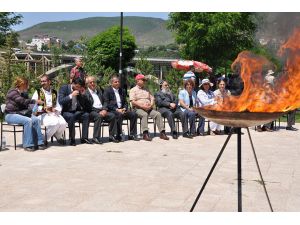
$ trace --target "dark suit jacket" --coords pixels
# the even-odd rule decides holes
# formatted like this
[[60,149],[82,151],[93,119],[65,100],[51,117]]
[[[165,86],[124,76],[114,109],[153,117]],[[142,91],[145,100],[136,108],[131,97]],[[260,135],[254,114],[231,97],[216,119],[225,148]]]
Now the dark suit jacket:
[[[86,103],[86,107],[88,112],[95,111],[99,111],[99,109],[94,108],[93,105],[94,101],[92,96],[89,90],[87,88],[85,94],[87,102]],[[97,94],[101,102],[102,105],[102,109],[101,107],[100,111],[103,110],[108,110],[107,106],[107,102],[104,99],[104,98],[102,90],[98,89],[96,89]]]
[[[172,110],[169,107],[170,103],[175,103],[177,107],[178,101],[175,95],[171,93],[172,94],[167,94],[162,92],[161,90],[154,95],[155,99],[155,102],[159,112],[163,113],[164,112],[167,110]],[[175,111],[176,109],[177,108],[173,109]]]
[[[69,96],[72,92],[71,85],[69,84],[65,84],[67,85],[63,85],[59,90],[58,100],[60,105],[62,106],[62,112],[67,112],[71,111],[72,105],[72,100]],[[76,111],[86,111],[86,98],[85,96],[80,94],[80,95],[77,96],[77,107]]]
[[[104,101],[107,102],[107,107],[109,111],[117,111],[115,110],[119,108],[118,107],[116,97],[114,91],[112,87],[108,87],[104,92]],[[126,95],[124,90],[120,88],[118,89],[121,100],[121,108],[125,108],[127,111],[128,107],[128,104],[126,100]]]

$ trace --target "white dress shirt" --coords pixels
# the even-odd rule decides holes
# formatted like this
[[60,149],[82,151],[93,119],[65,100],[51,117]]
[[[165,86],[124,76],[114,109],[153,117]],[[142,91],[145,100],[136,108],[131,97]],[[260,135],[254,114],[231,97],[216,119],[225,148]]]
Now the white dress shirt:
[[93,107],[97,109],[101,109],[102,108],[102,104],[100,100],[98,94],[97,96],[97,92],[92,90],[89,88],[88,89],[93,99]]
[[114,89],[113,90],[115,94],[118,107],[119,108],[121,108],[122,104],[121,99],[119,93],[119,89],[112,88]]

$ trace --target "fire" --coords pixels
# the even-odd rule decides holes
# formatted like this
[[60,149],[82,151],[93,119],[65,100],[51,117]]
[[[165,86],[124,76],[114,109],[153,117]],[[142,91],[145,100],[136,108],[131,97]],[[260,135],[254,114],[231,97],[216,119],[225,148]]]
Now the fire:
[[241,52],[233,63],[232,68],[234,71],[238,70],[241,77],[244,82],[244,90],[240,96],[231,96],[223,101],[218,101],[218,104],[206,108],[214,110],[221,111],[240,112],[244,111],[255,112],[283,112],[295,109],[300,107],[300,29],[297,28],[287,42],[282,45],[279,51],[279,56],[286,58],[285,65],[285,72],[279,77],[275,78],[275,85],[267,84],[265,81],[264,76],[267,69],[274,68],[268,60],[262,56],[258,56],[248,51]]

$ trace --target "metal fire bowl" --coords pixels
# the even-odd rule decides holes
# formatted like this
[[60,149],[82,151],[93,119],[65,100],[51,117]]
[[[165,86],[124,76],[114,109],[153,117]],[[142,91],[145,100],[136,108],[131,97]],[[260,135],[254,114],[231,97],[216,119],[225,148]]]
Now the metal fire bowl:
[[195,107],[194,106],[194,110],[203,117],[208,119],[209,120],[222,125],[233,127],[239,127],[243,128],[255,126],[265,124],[270,122],[273,121],[285,113],[283,112],[275,112],[271,113],[263,112],[230,112],[222,111],[208,110],[203,108]]

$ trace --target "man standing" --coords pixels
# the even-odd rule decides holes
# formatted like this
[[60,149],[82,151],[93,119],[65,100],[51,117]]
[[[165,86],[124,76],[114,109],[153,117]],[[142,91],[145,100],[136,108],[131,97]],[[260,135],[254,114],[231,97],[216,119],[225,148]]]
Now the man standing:
[[108,87],[104,92],[104,100],[107,104],[108,111],[114,114],[116,118],[117,124],[117,140],[122,141],[121,132],[122,134],[122,129],[123,119],[129,119],[130,121],[130,133],[127,139],[132,140],[139,141],[138,137],[137,136],[137,115],[136,113],[132,111],[128,111],[128,106],[126,98],[126,95],[124,90],[120,88],[120,81],[118,77],[117,76],[113,76],[110,80],[111,87]]
[[296,113],[297,110],[292,110],[291,112],[290,110],[287,114],[287,125],[286,130],[294,131],[298,131],[298,129],[292,126],[295,125],[295,121]]
[[142,74],[138,74],[135,78],[136,82],[136,86],[131,89],[129,95],[130,101],[137,114],[140,119],[141,117],[141,127],[143,134],[143,139],[147,141],[151,141],[152,139],[150,138],[148,130],[149,130],[148,125],[148,116],[150,116],[155,122],[160,132],[160,138],[164,140],[168,140],[170,139],[166,136],[161,115],[158,111],[153,110],[154,100],[154,98],[149,91],[144,88],[146,80],[145,76]]
[[42,88],[35,91],[34,95],[33,95],[32,99],[36,100],[40,100],[44,102],[42,105],[39,105],[36,113],[42,124],[46,126],[46,135],[44,143],[47,144],[51,137],[54,136],[59,144],[64,144],[63,133],[67,125],[65,119],[60,115],[61,111],[61,108],[58,102],[58,98],[56,90],[51,88],[51,81],[47,75],[42,75],[40,82]]
[[[177,107],[178,103],[178,99],[176,99],[175,95],[170,91],[169,85],[167,81],[163,81],[160,83],[161,89],[161,90],[155,94],[155,99],[156,105],[158,108],[158,110],[164,118],[167,118],[171,131],[173,139],[177,139],[178,138],[178,134],[176,130],[175,125],[174,118],[177,118],[181,120],[183,133],[187,133],[188,132],[187,127],[187,122],[183,112],[181,111],[179,107]],[[191,136],[187,136],[185,137],[189,137]]]
[[111,141],[115,143],[119,142],[119,141],[116,135],[117,135],[117,126],[116,119],[114,114],[110,112],[108,112],[107,103],[104,99],[103,93],[102,92],[96,85],[96,78],[92,76],[87,76],[86,80],[88,87],[86,91],[87,102],[88,108],[87,106],[87,111],[90,112],[90,119],[95,122],[94,123],[94,128],[93,137],[92,141],[97,144],[102,144],[100,137],[101,124],[103,120],[104,120],[109,123],[109,141]]
[[82,122],[82,136],[81,143],[92,144],[88,139],[89,118],[89,114],[86,110],[86,105],[87,101],[85,95],[84,96],[85,90],[85,82],[79,77],[74,79],[73,79],[71,84],[64,85],[60,88],[59,93],[58,100],[59,98],[59,103],[62,107],[62,115],[67,122],[69,129],[69,133],[70,145],[76,146],[75,137],[75,125],[76,121]]
[[86,73],[84,69],[83,68],[83,63],[82,58],[77,57],[74,61],[75,61],[75,67],[72,68],[70,72],[70,83],[72,83],[72,80],[77,78],[79,77],[83,80],[85,81],[86,75]]

